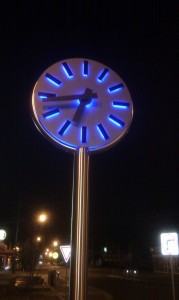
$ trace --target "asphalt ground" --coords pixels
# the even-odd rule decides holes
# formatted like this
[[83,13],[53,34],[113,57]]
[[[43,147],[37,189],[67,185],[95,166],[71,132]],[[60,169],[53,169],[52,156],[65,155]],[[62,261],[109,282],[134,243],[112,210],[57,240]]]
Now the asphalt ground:
[[[155,274],[147,275],[140,275],[135,278],[126,277],[112,274],[111,275],[102,273],[95,272],[93,271],[89,277],[88,282],[88,300],[160,300],[173,300],[171,285],[171,279],[169,274],[163,275]],[[40,275],[44,279],[44,283],[36,283],[31,287],[21,284],[23,285],[15,286],[16,278],[20,276],[24,276],[24,273],[16,272],[16,274],[2,272],[0,275],[0,300],[59,300],[68,300],[69,285],[68,282],[64,276],[59,276],[56,280],[55,284],[52,286],[48,284],[48,274]],[[175,284],[176,300],[179,300],[179,274],[175,278]]]
[[[21,277],[21,279],[25,277],[24,273],[20,272],[16,272],[16,274],[2,272],[0,275],[0,300],[58,300],[68,300],[69,285],[65,279],[61,277],[57,278],[55,284],[52,286],[48,284],[48,279],[47,275],[42,277],[44,278],[44,282],[42,283],[35,284],[31,287],[26,284],[21,280],[21,283],[17,285],[17,278]],[[99,289],[94,288],[90,287],[88,290],[88,300],[111,300],[112,298],[105,292]]]

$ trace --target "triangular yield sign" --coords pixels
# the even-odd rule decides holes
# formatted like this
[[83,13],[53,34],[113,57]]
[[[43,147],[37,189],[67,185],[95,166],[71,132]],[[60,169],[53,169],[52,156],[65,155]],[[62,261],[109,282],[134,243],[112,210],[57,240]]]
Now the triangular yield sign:
[[64,246],[60,246],[60,249],[62,253],[64,259],[66,263],[67,263],[70,257],[71,253],[71,246],[70,245],[66,245]]

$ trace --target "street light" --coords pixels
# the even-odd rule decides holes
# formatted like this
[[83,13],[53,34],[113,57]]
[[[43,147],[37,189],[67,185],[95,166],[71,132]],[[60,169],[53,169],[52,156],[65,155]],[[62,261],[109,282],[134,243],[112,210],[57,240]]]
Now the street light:
[[41,213],[38,217],[38,221],[39,223],[43,223],[47,221],[47,214],[45,213]]
[[38,212],[36,215],[36,224],[34,224],[35,226],[35,231],[37,236],[36,237],[36,241],[39,245],[39,248],[42,252],[42,247],[43,249],[45,241],[45,237],[43,228],[46,223],[48,219],[48,214],[43,211],[42,212]]
[[39,235],[36,239],[38,243],[39,242],[42,240],[40,236]]
[[59,241],[53,241],[53,246],[56,247],[57,247],[59,243],[57,242]]

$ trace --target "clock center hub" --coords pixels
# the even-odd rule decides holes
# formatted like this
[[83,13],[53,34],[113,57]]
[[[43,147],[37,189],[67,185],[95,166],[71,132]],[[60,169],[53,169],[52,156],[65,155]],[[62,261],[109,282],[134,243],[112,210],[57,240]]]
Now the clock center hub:
[[83,105],[87,105],[91,103],[92,99],[93,92],[92,89],[86,88],[84,94],[84,99],[83,97],[80,101],[80,103],[83,103]]
[[82,104],[87,105],[91,103],[92,102],[92,98],[83,98],[85,99],[81,99],[80,102],[80,103],[84,103]]

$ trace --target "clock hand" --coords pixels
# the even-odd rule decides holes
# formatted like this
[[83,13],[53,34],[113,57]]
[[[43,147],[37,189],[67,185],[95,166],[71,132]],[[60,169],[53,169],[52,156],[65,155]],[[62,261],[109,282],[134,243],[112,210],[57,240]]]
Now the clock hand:
[[72,100],[76,100],[80,99],[78,100],[84,99],[95,98],[99,97],[97,95],[97,93],[92,93],[92,90],[88,89],[85,90],[89,91],[87,93],[72,95],[68,95],[53,97],[42,98],[43,103],[44,102],[55,101],[61,101]]
[[84,95],[84,96],[81,100],[79,105],[72,120],[76,123],[78,123],[81,118],[82,115],[84,111],[86,105],[90,103],[92,99],[92,94],[93,96],[92,90],[88,88],[86,88]]
[[72,121],[76,123],[80,120],[82,115],[84,111],[84,109],[86,105],[86,101],[81,101],[81,102],[78,107],[72,120]]

